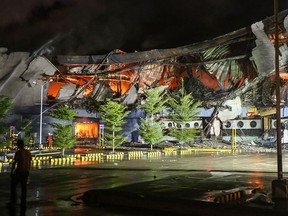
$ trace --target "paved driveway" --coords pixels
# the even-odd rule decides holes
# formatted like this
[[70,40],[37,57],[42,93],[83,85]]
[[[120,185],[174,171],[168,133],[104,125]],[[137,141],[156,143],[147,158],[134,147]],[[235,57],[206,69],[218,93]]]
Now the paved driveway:
[[[53,169],[31,170],[31,180],[29,186],[27,209],[24,211],[27,216],[77,215],[104,215],[110,216],[135,215],[135,212],[128,212],[125,210],[112,208],[90,207],[83,204],[79,198],[84,192],[93,189],[115,188],[124,185],[147,181],[151,181],[151,185],[157,186],[159,190],[167,190],[167,195],[171,189],[170,195],[173,196],[173,191],[185,187],[192,189],[195,193],[191,194],[191,198],[201,200],[212,201],[213,194],[222,190],[226,190],[241,187],[248,187],[253,188],[258,187],[270,189],[271,185],[271,181],[277,177],[276,154],[268,153],[240,154],[236,155],[228,154],[207,153],[183,156],[175,156],[141,160],[113,161],[87,166],[58,167]],[[9,173],[1,173],[0,176],[0,207],[1,215],[20,215],[21,211],[20,207],[16,208],[11,211],[5,206],[9,199]],[[284,163],[283,167],[288,168],[287,163],[287,155],[283,155],[283,159]],[[136,215],[151,215],[151,213],[139,212]],[[284,175],[287,175],[284,169]]]

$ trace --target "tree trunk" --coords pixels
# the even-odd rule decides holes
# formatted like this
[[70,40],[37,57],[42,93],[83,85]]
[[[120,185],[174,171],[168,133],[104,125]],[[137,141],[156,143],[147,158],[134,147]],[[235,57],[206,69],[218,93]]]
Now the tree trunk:
[[113,134],[112,143],[112,151],[114,154],[115,148],[115,136],[114,127],[115,127],[113,124],[112,128],[113,128],[112,136]]

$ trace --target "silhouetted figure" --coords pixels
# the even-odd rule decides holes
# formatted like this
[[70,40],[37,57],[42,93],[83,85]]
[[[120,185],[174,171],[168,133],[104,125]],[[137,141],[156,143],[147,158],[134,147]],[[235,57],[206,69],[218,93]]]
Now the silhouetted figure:
[[11,189],[10,204],[12,205],[16,204],[16,191],[18,183],[20,182],[21,186],[21,205],[26,205],[27,184],[30,169],[31,165],[31,161],[32,159],[31,154],[29,150],[24,149],[24,144],[23,140],[17,140],[17,144],[18,150],[16,151],[12,165],[11,174]]

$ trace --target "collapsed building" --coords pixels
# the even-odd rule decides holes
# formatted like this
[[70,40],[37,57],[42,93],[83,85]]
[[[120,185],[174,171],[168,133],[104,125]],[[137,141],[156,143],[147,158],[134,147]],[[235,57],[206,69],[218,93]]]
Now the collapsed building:
[[[139,124],[139,118],[146,115],[136,107],[144,100],[142,92],[160,86],[170,91],[179,89],[183,78],[186,91],[192,93],[193,97],[203,102],[198,121],[187,123],[190,127],[202,128],[206,136],[210,134],[221,137],[230,137],[232,121],[236,122],[236,128],[241,130],[241,134],[258,137],[265,131],[273,129],[275,114],[275,52],[274,45],[275,39],[273,17],[269,17],[252,25],[213,39],[180,47],[168,49],[157,49],[140,52],[126,53],[120,50],[114,50],[105,55],[89,55],[85,56],[55,55],[47,51],[53,44],[52,40],[33,53],[21,52],[9,52],[7,48],[0,48],[0,95],[5,95],[11,97],[15,105],[12,116],[7,120],[10,125],[14,125],[21,119],[26,118],[31,119],[36,139],[40,140],[39,131],[39,118],[43,116],[43,134],[53,133],[49,123],[54,121],[48,114],[48,110],[62,103],[69,103],[74,107],[78,114],[73,122],[75,135],[83,142],[89,141],[96,142],[99,135],[99,127],[101,120],[96,110],[108,97],[126,106],[133,110],[127,118],[124,132],[128,137],[128,141],[139,142],[139,137],[137,131]],[[288,117],[286,109],[288,98],[287,92],[288,42],[287,32],[288,26],[288,9],[279,13],[280,73],[281,83],[282,119]],[[165,119],[166,115],[164,110],[160,115],[163,119],[164,128],[170,128],[169,119]],[[43,107],[41,115],[39,106]]]

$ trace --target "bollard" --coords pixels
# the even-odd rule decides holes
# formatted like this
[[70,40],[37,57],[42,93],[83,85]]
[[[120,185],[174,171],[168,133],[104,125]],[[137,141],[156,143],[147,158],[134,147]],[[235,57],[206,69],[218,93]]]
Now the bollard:
[[244,194],[244,192],[242,191],[238,191],[236,192],[225,194],[215,197],[214,202],[221,203],[228,203],[232,201],[239,200],[241,199]]

